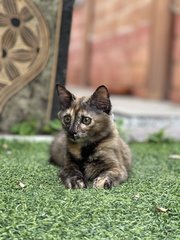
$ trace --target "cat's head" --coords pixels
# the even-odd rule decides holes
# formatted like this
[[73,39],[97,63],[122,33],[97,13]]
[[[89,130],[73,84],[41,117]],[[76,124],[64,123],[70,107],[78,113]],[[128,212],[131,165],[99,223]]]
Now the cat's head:
[[99,86],[93,94],[88,98],[84,97],[78,98],[76,97],[64,87],[60,84],[56,84],[57,91],[59,98],[59,103],[60,111],[58,114],[58,116],[61,121],[63,127],[66,132],[68,137],[71,141],[78,142],[91,142],[96,141],[104,137],[108,134],[109,130],[109,125],[111,121],[110,119],[111,109],[111,104],[109,96],[109,92],[105,86]]

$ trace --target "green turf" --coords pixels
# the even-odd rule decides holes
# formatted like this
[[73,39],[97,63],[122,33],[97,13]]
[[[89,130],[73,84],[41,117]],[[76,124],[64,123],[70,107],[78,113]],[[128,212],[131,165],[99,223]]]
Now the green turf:
[[[49,239],[79,239],[106,240],[104,239],[121,240],[145,239],[154,240],[160,239],[175,240],[180,239],[180,233],[179,228],[180,224],[178,215],[179,209],[178,189],[179,185],[178,176],[180,168],[180,161],[167,158],[171,154],[180,154],[180,143],[162,144],[132,144],[131,147],[133,152],[134,164],[132,175],[128,182],[111,190],[97,190],[93,189],[77,190],[67,190],[58,182],[57,175],[57,168],[47,163],[48,155],[48,145],[44,143],[26,143],[6,142],[7,146],[0,141],[0,234],[0,240],[4,239],[13,240],[40,239],[44,240]],[[26,185],[23,188],[19,186],[19,181]],[[161,207],[165,208],[165,212],[160,210]]]

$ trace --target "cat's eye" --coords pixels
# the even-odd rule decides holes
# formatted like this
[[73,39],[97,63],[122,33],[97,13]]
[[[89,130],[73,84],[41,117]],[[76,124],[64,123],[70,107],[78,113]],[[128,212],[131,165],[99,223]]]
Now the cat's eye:
[[69,115],[65,115],[63,118],[63,120],[65,124],[69,124],[71,121],[71,116]]
[[91,122],[91,118],[89,117],[82,117],[82,123],[86,125],[89,125]]

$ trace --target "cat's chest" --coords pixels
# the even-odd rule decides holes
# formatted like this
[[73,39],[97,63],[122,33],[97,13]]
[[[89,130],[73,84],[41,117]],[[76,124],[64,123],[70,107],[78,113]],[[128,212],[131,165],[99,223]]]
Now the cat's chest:
[[87,146],[81,147],[72,148],[69,152],[69,156],[71,161],[76,163],[80,169],[86,177],[88,179],[94,178],[95,177],[99,175],[102,170],[105,166],[105,164],[102,158],[103,157],[100,157],[98,145],[95,143],[92,144]]
[[76,144],[69,146],[68,151],[68,152],[70,155],[71,160],[76,162],[77,163],[81,165],[85,165],[89,163],[92,163],[95,159],[95,157],[97,149],[97,144],[95,143],[93,143],[86,146],[80,146],[77,144]]
[[69,144],[68,148],[68,152],[76,159],[81,159],[82,158],[81,155],[81,151],[82,147],[80,145],[76,144]]

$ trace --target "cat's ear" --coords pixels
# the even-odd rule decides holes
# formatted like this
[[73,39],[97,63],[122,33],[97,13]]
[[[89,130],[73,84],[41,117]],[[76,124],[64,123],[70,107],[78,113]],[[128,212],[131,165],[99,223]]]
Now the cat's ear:
[[102,111],[108,114],[110,113],[111,109],[111,103],[110,101],[108,89],[103,85],[102,85],[100,86],[99,86],[90,98],[88,102],[89,102],[90,106],[93,107],[97,108],[97,109]]
[[65,110],[70,107],[72,103],[75,99],[75,96],[71,93],[63,86],[60,84],[56,84],[56,88],[58,96],[59,96],[59,100],[60,110]]

